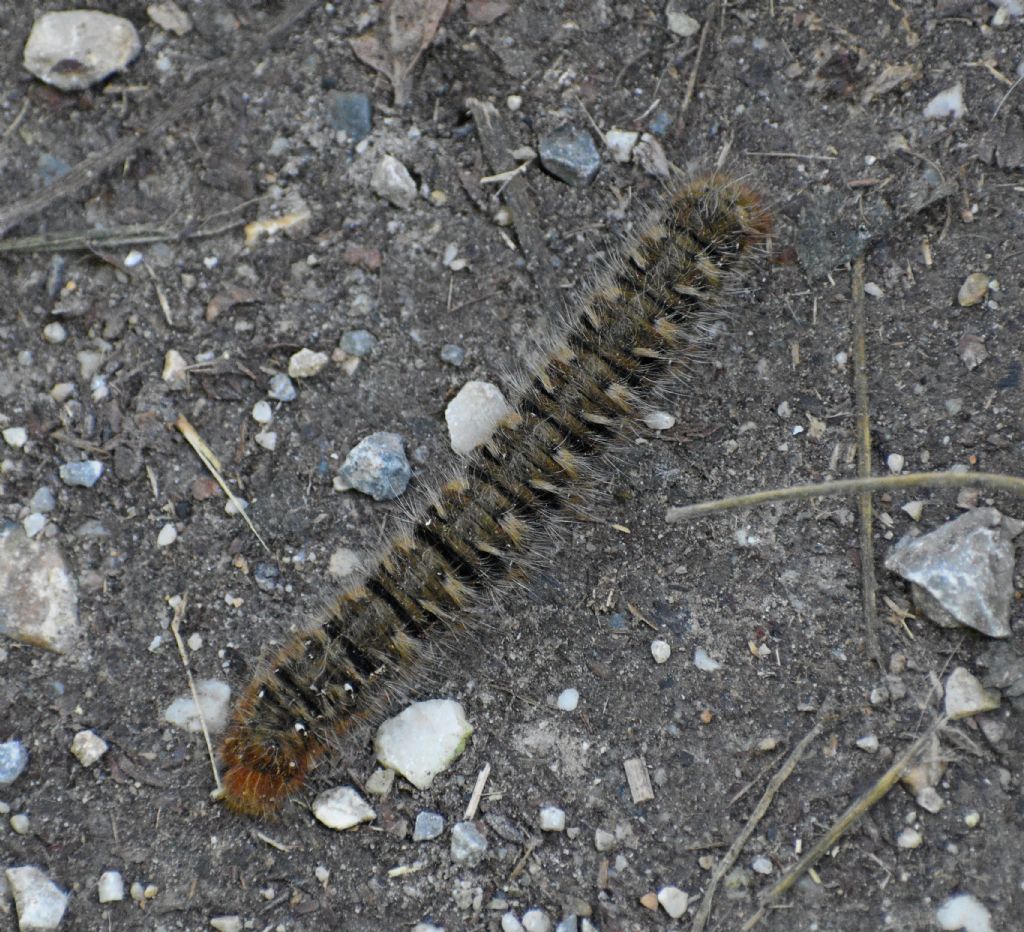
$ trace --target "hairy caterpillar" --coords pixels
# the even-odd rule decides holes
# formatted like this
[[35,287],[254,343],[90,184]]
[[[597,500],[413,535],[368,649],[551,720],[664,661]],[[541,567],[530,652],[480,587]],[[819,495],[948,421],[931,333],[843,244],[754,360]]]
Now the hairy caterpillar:
[[758,195],[740,182],[717,175],[679,186],[566,316],[547,353],[530,367],[511,403],[514,410],[500,422],[489,441],[466,458],[455,476],[434,490],[403,532],[397,535],[362,582],[333,599],[318,620],[267,661],[239,701],[221,748],[227,805],[241,813],[267,817],[302,786],[312,766],[336,744],[339,736],[382,712],[428,660],[437,643],[472,624],[470,610],[502,584],[522,578],[524,562],[559,514],[571,513],[594,480],[596,466],[612,441],[638,419],[674,370],[700,350],[746,260],[758,252],[771,230],[771,220]]

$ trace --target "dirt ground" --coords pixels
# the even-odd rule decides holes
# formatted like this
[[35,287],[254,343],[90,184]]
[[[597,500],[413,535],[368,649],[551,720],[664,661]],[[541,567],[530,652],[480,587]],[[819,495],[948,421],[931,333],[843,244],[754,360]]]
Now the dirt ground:
[[[1024,181],[1014,155],[1024,119],[1021,19],[994,26],[992,3],[732,3],[714,6],[691,100],[683,113],[699,40],[668,31],[663,3],[523,1],[486,26],[455,9],[414,71],[410,103],[395,110],[388,83],[355,58],[347,41],[377,21],[374,2],[324,4],[257,61],[244,61],[208,103],[74,196],[23,222],[11,235],[159,222],[174,228],[279,215],[299,197],[313,215],[306,226],[246,248],[241,230],[140,246],[146,265],[116,268],[131,247],[0,256],[0,415],[30,432],[25,449],[4,449],[3,518],[19,522],[40,485],[57,493],[50,530],[78,580],[83,639],[64,656],[5,640],[0,680],[0,737],[29,747],[29,768],[0,798],[32,824],[26,836],[0,826],[0,866],[38,864],[72,896],[62,929],[203,929],[214,916],[237,915],[252,929],[401,929],[426,920],[446,929],[498,929],[504,912],[542,908],[555,924],[571,914],[605,931],[683,927],[639,900],[669,883],[698,898],[711,876],[707,864],[735,838],[769,778],[830,697],[841,711],[786,783],[715,898],[713,928],[740,929],[762,891],[908,746],[938,706],[932,680],[959,664],[983,674],[990,641],[882,611],[881,653],[895,680],[879,674],[864,645],[855,501],[832,498],[668,525],[666,507],[750,490],[854,475],[850,258],[866,248],[868,347],[876,473],[895,452],[910,468],[1021,471],[1023,385]],[[593,184],[573,188],[531,164],[524,174],[554,266],[543,288],[524,263],[514,228],[499,226],[492,174],[464,101],[493,100],[520,146],[563,124],[655,131],[668,159],[690,174],[723,165],[766,193],[778,224],[772,254],[736,301],[728,331],[670,407],[678,426],[621,451],[594,522],[569,528],[529,594],[507,599],[478,644],[426,695],[459,699],[476,731],[464,755],[425,792],[397,780],[371,825],[341,835],[322,827],[301,803],[261,826],[210,802],[211,771],[203,742],[162,723],[161,712],[187,685],[168,630],[170,595],[188,593],[184,635],[201,635],[193,671],[241,686],[263,651],[310,615],[331,588],[326,565],[337,547],[371,550],[402,508],[331,486],[346,451],[373,430],[401,432],[415,470],[407,501],[448,464],[444,404],[468,378],[502,381],[551,316],[659,196],[662,180],[606,152]],[[758,927],[767,930],[932,930],[938,903],[967,891],[987,905],[994,930],[1021,928],[1024,734],[1020,700],[1003,700],[995,743],[968,721],[949,739],[942,812],[928,814],[899,786]],[[181,1],[195,28],[180,38],[157,29],[140,0],[101,5],[134,21],[147,47],[127,72],[88,92],[63,95],[29,78],[19,56],[35,15],[57,4],[0,2],[0,203],[38,191],[57,160],[70,166],[147,124],[203,68],[267,25],[283,3]],[[378,344],[351,374],[336,360],[274,408],[275,451],[258,446],[250,410],[299,347],[332,353],[345,330],[367,328]],[[207,473],[171,423],[184,414],[216,453],[274,553],[269,556],[219,496],[196,499]],[[956,491],[876,496],[878,561],[914,523],[901,506],[923,498],[925,530],[959,513]],[[448,838],[485,763],[493,768],[478,815],[490,849],[475,868],[453,864]],[[335,136],[327,104],[333,91],[365,92],[373,103],[373,130],[360,152]],[[424,193],[405,211],[375,195],[368,180],[385,153],[403,160]],[[107,869],[157,889],[149,901],[99,905],[95,881]],[[375,768],[368,744],[319,773],[313,787],[364,783]],[[58,466],[92,456],[107,468],[92,490],[63,485]],[[68,752],[73,734],[88,727],[111,747],[88,771]],[[654,800],[633,804],[622,762],[642,755],[653,779]],[[967,111],[958,119],[925,119],[928,101],[959,82]],[[999,282],[985,303],[961,308],[957,289],[976,270]],[[170,392],[160,373],[172,348],[196,367],[185,391]],[[110,394],[95,401],[76,353],[98,350]],[[413,843],[410,826],[423,809],[445,815],[441,838]],[[564,808],[569,832],[540,834],[539,805]],[[905,587],[880,569],[880,596],[907,607]],[[248,298],[207,320],[208,303],[236,288]],[[880,92],[872,83],[894,65],[909,66],[898,86]],[[582,695],[576,713],[558,712],[553,698],[570,686]],[[674,649],[664,666],[653,663],[649,643],[659,635]],[[76,382],[75,396],[59,405],[48,393],[58,381]],[[722,663],[712,674],[693,665],[698,646]],[[461,369],[440,360],[446,343],[465,348]],[[924,843],[907,851],[895,839],[911,823]],[[988,356],[973,369],[963,361],[975,336]],[[442,263],[449,243],[469,265],[454,273]],[[42,329],[59,319],[67,341],[46,343]],[[160,549],[156,535],[172,521],[179,539]],[[611,851],[595,849],[596,829],[616,835]],[[1020,518],[1021,503],[981,494]],[[14,928],[13,904],[4,901],[0,927]],[[760,854],[773,864],[769,877],[750,869]],[[868,733],[878,736],[877,754],[855,746]]]

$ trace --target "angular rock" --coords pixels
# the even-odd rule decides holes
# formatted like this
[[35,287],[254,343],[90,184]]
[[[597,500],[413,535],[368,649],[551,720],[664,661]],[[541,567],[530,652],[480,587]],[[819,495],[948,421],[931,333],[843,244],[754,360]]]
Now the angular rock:
[[376,816],[375,812],[353,787],[343,786],[330,789],[320,794],[313,803],[313,812],[318,821],[330,828],[337,830],[344,830],[365,822],[372,821]]
[[39,868],[32,865],[6,869],[5,874],[15,901],[20,930],[45,930],[56,929],[60,923],[67,905],[68,896]]
[[416,185],[404,164],[397,159],[390,155],[385,155],[376,168],[371,179],[371,187],[377,194],[390,202],[393,206],[403,209],[408,209],[415,200],[417,193]]
[[28,762],[28,752],[22,743],[16,739],[0,743],[0,786],[6,786],[12,784],[22,773]]
[[442,815],[429,811],[421,811],[416,817],[413,834],[413,841],[420,841],[431,840],[441,835],[444,829],[444,819]]
[[20,528],[10,526],[0,531],[0,632],[19,641],[63,653],[72,647],[82,633],[77,608],[77,587],[75,579],[68,569],[55,542],[30,540]]
[[71,753],[78,759],[82,766],[88,768],[98,761],[108,750],[108,744],[100,737],[90,730],[83,730],[75,734],[71,747]]
[[451,843],[451,857],[458,863],[471,866],[477,863],[487,851],[488,845],[487,840],[473,822],[459,822],[452,828]]
[[539,152],[542,165],[552,175],[570,185],[578,186],[590,183],[600,169],[601,159],[593,138],[588,131],[566,124],[541,137],[539,144]]
[[466,383],[448,405],[445,412],[445,419],[448,427],[452,449],[458,454],[464,455],[489,439],[501,418],[513,411],[499,388],[488,382],[473,380]]
[[[195,682],[196,691],[207,727],[211,734],[219,733],[226,727],[228,718],[230,694],[230,686],[222,681],[211,679],[202,679]],[[190,692],[175,698],[163,713],[163,719],[177,727],[193,732],[201,731],[201,725],[197,708]]]
[[957,667],[948,677],[945,686],[945,712],[953,720],[965,718],[998,708],[1000,703],[999,695],[985,689],[979,681],[965,667]]
[[378,730],[374,740],[374,749],[380,763],[396,771],[419,789],[427,789],[436,775],[444,770],[460,756],[472,731],[461,705],[451,700],[430,700],[412,704],[398,715],[385,721]]
[[141,51],[141,42],[133,24],[127,19],[93,10],[76,10],[45,13],[35,21],[24,50],[24,67],[41,80],[65,91],[82,90],[125,68]]
[[885,567],[910,582],[915,603],[933,622],[945,627],[968,626],[992,637],[1008,637],[1013,588],[1014,550],[1013,540],[1024,528],[1024,523],[1003,515],[995,508],[977,508],[928,534],[917,538],[905,537],[895,546],[885,562]]
[[367,436],[350,450],[339,472],[339,477],[345,485],[371,496],[376,501],[395,499],[404,493],[411,477],[411,469],[405,455],[404,441],[401,435],[389,432],[377,432]]

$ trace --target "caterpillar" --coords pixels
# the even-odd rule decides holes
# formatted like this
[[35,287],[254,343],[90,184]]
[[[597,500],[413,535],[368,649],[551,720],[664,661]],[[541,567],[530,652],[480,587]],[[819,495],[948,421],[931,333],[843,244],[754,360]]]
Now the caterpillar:
[[336,747],[341,736],[381,715],[397,695],[407,690],[444,643],[474,624],[473,610],[500,588],[524,579],[529,559],[560,519],[577,514],[613,441],[625,435],[679,368],[701,353],[723,312],[724,300],[771,233],[773,223],[760,195],[743,183],[717,174],[677,186],[600,276],[565,314],[545,353],[528,367],[510,401],[512,410],[497,425],[489,440],[468,455],[451,477],[434,489],[360,582],[331,600],[317,620],[266,661],[240,697],[220,749],[226,805],[242,814],[267,818],[302,787],[313,767]]

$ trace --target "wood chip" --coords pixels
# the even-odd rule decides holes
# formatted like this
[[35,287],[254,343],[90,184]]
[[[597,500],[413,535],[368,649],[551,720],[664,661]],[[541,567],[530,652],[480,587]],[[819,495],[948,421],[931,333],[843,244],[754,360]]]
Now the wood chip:
[[633,802],[638,803],[654,800],[654,793],[649,777],[646,763],[642,757],[625,760],[623,764],[630,790]]

